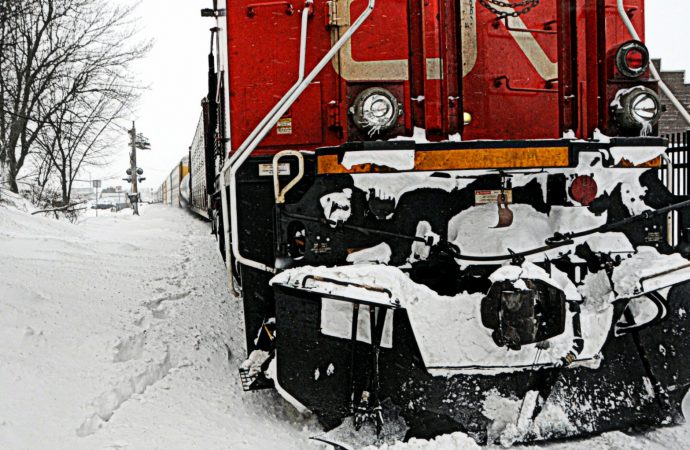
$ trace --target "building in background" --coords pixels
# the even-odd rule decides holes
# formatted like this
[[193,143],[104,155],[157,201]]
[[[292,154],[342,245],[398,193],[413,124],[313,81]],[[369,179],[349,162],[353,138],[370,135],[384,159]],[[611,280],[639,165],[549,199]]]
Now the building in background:
[[90,187],[73,187],[71,192],[72,198],[76,200],[80,200],[91,201],[96,200],[96,193],[95,189],[89,186]]
[[[657,59],[652,61],[660,72],[661,77],[678,99],[686,108],[690,113],[690,84],[685,82],[686,72],[681,70],[677,71],[662,71],[662,64],[661,60]],[[659,122],[659,132],[662,136],[687,131],[690,127],[671,103],[664,95],[661,95],[661,104],[666,109]]]

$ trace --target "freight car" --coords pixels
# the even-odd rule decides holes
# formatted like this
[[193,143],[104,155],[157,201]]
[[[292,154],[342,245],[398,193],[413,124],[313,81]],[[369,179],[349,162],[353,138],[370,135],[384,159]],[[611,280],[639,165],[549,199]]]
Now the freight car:
[[183,194],[189,191],[188,187],[184,187],[188,185],[189,163],[189,157],[185,156],[175,166],[164,180],[159,189],[162,203],[166,205],[179,207],[186,203],[186,198]]
[[248,356],[239,371],[246,390],[274,387],[289,401],[314,412],[331,434],[320,439],[334,441],[345,434],[362,442],[391,438],[428,437],[461,430],[481,443],[529,441],[585,435],[636,425],[664,426],[682,421],[681,404],[689,386],[690,199],[671,189],[676,171],[655,128],[661,113],[659,93],[669,94],[652,65],[644,41],[644,0],[458,0],[297,0],[261,2],[217,1],[201,15],[213,17],[208,90],[191,155],[191,167],[205,170],[191,196],[205,199],[228,269],[230,287],[238,287],[243,302]]
[[[187,208],[204,219],[209,219],[211,215],[207,185],[214,186],[214,173],[218,170],[212,165],[207,169],[206,147],[207,119],[207,101],[202,102],[203,112],[199,119],[188,155],[182,158],[180,162],[174,167],[157,190],[155,196],[158,202],[168,205]],[[211,156],[208,160],[213,164],[215,159]]]

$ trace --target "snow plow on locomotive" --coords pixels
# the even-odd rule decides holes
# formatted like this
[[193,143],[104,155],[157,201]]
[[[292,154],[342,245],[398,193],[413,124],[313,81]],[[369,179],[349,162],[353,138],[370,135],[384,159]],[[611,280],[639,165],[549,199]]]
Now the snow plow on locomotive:
[[690,384],[688,329],[690,325],[690,197],[669,189],[676,172],[655,127],[660,115],[659,90],[665,93],[644,46],[644,0],[595,0],[461,1],[308,0],[280,2],[217,2],[202,15],[216,17],[209,59],[209,91],[205,112],[205,167],[216,187],[206,198],[232,283],[243,299],[248,358],[239,370],[246,390],[274,387],[289,401],[314,412],[331,433],[322,439],[336,442],[345,436],[411,438],[463,431],[480,443],[510,443],[585,435],[637,425],[671,425],[683,420],[681,404]]

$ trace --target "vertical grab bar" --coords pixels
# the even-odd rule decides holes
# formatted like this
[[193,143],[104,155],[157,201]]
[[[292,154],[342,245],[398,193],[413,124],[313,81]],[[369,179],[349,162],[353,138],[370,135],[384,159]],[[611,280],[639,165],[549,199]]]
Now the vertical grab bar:
[[[286,150],[280,152],[274,156],[272,163],[272,173],[274,188],[275,204],[281,204],[285,203],[285,195],[303,178],[304,172],[304,157],[299,151],[291,150]],[[279,160],[286,156],[293,156],[297,158],[298,162],[298,173],[281,191],[279,179]]]
[[[674,166],[672,160],[667,153],[662,153],[662,159],[666,162],[667,170],[667,185],[672,194],[677,195],[674,189]],[[675,232],[674,221],[674,212],[672,211],[667,214],[667,236],[666,236],[668,244],[673,247],[675,238],[674,236]]]

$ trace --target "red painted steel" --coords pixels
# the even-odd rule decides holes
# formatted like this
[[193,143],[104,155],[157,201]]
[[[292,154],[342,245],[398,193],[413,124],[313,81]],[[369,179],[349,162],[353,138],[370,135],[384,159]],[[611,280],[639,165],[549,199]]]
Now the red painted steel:
[[[413,127],[425,128],[429,139],[440,140],[460,131],[463,139],[523,139],[556,138],[571,129],[580,137],[591,137],[596,128],[613,135],[618,132],[609,119],[609,106],[618,90],[640,84],[655,87],[650,81],[625,79],[615,68],[614,57],[619,46],[631,39],[616,10],[616,0],[545,0],[526,14],[501,20],[476,0],[377,0],[373,14],[284,116],[259,147],[259,153],[272,153],[286,148],[311,149],[357,140],[384,139],[401,134],[411,135]],[[226,3],[229,96],[231,148],[237,148],[256,125],[298,78],[300,20],[304,2],[296,0],[265,2],[239,0]],[[315,0],[308,23],[307,72],[311,69],[366,6],[366,0]],[[354,126],[349,109],[357,94],[372,86],[384,87],[396,96],[404,112],[390,133],[371,136]],[[626,0],[626,9],[639,33],[644,36],[644,0]],[[471,114],[471,123],[463,125],[463,113]]]

